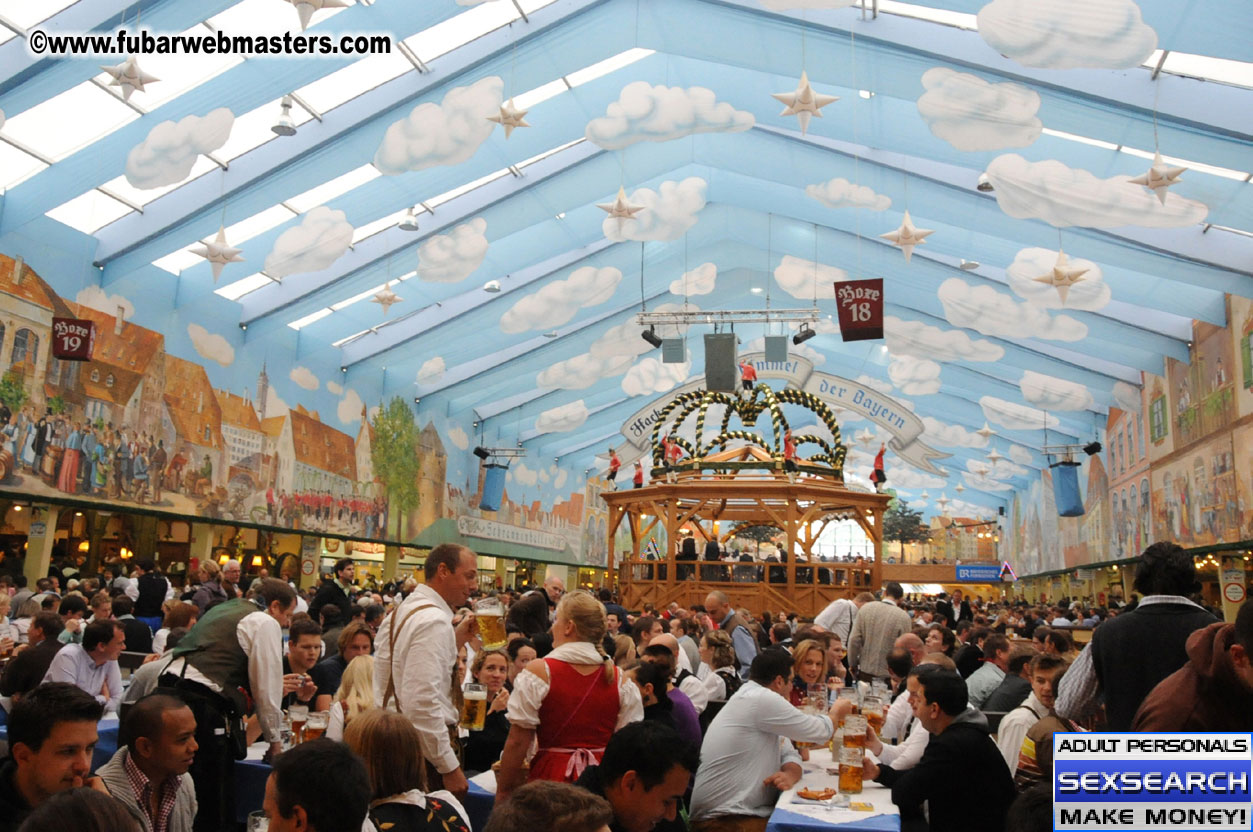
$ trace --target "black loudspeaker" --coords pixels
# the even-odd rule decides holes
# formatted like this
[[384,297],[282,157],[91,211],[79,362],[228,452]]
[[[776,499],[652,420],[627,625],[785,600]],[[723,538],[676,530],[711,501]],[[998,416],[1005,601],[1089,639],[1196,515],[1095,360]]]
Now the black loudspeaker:
[[1004,516],[1006,515],[1006,511],[1004,506],[999,506],[998,508],[998,512],[1000,516]]
[[768,335],[764,337],[765,361],[769,363],[785,363],[788,359],[788,336],[784,335]]
[[499,509],[501,504],[507,471],[507,467],[499,464],[489,464],[485,466],[485,473],[482,494],[479,509],[486,511],[495,511]]
[[735,393],[737,383],[736,336],[732,333],[704,334],[705,354],[705,372],[706,388],[710,391],[726,392]]

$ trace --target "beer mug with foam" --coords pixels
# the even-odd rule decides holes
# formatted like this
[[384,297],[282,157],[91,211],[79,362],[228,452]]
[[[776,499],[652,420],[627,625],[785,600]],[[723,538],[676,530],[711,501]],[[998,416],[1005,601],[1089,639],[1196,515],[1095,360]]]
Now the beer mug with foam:
[[484,648],[490,650],[506,647],[505,614],[504,608],[499,598],[493,597],[487,597],[477,601],[474,606],[474,610]]
[[487,691],[485,686],[474,684],[469,684],[464,688],[462,710],[459,724],[461,728],[471,731],[480,731],[484,728],[487,709]]

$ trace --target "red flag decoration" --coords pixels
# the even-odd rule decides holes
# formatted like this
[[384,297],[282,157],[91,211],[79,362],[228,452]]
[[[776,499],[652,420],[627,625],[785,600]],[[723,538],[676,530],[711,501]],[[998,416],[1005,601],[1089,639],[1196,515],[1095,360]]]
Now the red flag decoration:
[[61,360],[80,361],[91,361],[94,344],[94,322],[90,320],[54,317],[52,323],[52,351],[54,357]]
[[842,338],[844,342],[883,339],[883,279],[866,279],[838,282],[834,286]]

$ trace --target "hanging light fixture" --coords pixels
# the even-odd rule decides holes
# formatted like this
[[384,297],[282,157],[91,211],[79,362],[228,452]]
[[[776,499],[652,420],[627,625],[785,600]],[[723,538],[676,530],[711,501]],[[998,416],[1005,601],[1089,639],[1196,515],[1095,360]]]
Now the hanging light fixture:
[[297,131],[295,123],[291,116],[291,110],[293,105],[293,101],[290,95],[284,95],[280,101],[281,112],[279,117],[275,124],[271,127],[271,131],[277,135],[287,137],[295,135]]
[[419,227],[417,218],[415,208],[411,206],[406,211],[404,218],[399,222],[398,226],[400,230],[408,232],[415,232],[419,230]]

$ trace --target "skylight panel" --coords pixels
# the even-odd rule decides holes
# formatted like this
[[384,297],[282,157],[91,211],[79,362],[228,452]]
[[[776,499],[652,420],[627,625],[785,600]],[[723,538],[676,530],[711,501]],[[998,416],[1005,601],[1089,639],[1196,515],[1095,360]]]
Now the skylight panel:
[[[278,137],[271,129],[280,116],[281,96],[236,118],[229,138],[225,144],[213,153],[216,157],[228,162]],[[298,127],[311,120],[312,116],[300,106],[292,106],[291,111],[291,118]]]
[[1172,51],[1167,56],[1163,66],[1163,71],[1217,82],[1246,87],[1253,87],[1253,63]]
[[214,169],[219,168],[213,161],[202,155],[197,158],[187,179],[173,184],[151,189],[138,189],[131,185],[124,175],[116,177],[102,186],[115,195],[141,207]]
[[358,227],[354,229],[352,246],[363,240],[398,224],[405,214],[404,209]]
[[282,204],[273,206],[225,228],[227,238],[233,246],[237,247],[243,243],[290,220],[295,214]]
[[[138,114],[114,96],[100,89],[88,80],[25,111],[9,117],[3,128],[5,134],[57,161],[65,158],[78,149],[138,118]],[[67,125],[74,125],[73,129],[67,129]]]
[[[180,54],[173,55],[152,54],[139,56],[140,64],[145,72],[159,78],[159,82],[147,85],[145,91],[137,91],[132,94],[130,101],[149,111],[210,80],[220,74],[242,63],[243,57],[215,54]],[[187,30],[184,34],[198,36],[206,34],[207,29],[199,25]],[[96,80],[106,84],[113,80],[111,76],[103,72],[96,76]]]
[[176,276],[182,271],[200,263],[204,261],[202,257],[191,252],[191,246],[152,261],[152,264]]
[[301,213],[326,203],[382,175],[371,163],[357,168],[285,201],[288,206]]
[[[1163,155],[1162,160],[1169,165],[1184,167],[1197,172],[1204,173],[1238,181],[1245,181],[1249,176],[1248,172],[1235,170],[1201,163],[1177,157]],[[1124,153],[1144,159],[1152,160],[1156,157],[1153,152],[1127,146],[1123,146],[1119,148]]]
[[323,308],[296,320],[288,323],[289,327],[298,331],[311,324],[332,314],[332,309],[328,308]]
[[0,141],[0,191],[14,187],[28,178],[45,169],[47,165],[35,157],[5,142]]
[[502,177],[509,175],[509,171],[506,167],[471,182],[448,191],[435,197],[425,200],[425,204],[432,207],[436,207]]
[[28,29],[62,11],[74,3],[78,0],[38,0],[34,2],[30,0],[0,0],[0,15],[24,30]]
[[495,2],[482,4],[432,26],[404,40],[405,44],[423,61],[428,62],[441,55],[445,54],[516,20],[521,16],[511,2]]
[[551,4],[557,0],[520,0],[520,4],[524,12],[529,14]]
[[353,334],[340,339],[332,343],[333,347],[338,348],[367,334],[374,332],[375,328],[374,327],[365,329]]
[[237,300],[246,294],[271,283],[276,282],[264,274],[259,272],[217,289],[214,293],[231,300]]
[[131,212],[131,207],[95,189],[93,189],[47,212],[47,216],[83,233],[92,234],[100,228]]
[[386,284],[381,284],[371,288],[332,305],[330,309],[334,311],[338,311],[374,295],[383,290]]
[[[292,5],[271,0],[244,0],[212,17],[207,21],[215,30],[222,31],[229,35],[242,34],[253,36],[280,35],[289,31],[299,32],[300,28],[298,15]],[[321,21],[330,15],[320,13],[315,15],[316,21]]]
[[3,26],[0,26],[0,45],[16,36],[14,32]]
[[1042,132],[1047,135],[1092,146],[1098,147],[1110,150],[1118,150],[1118,145],[1108,142],[1048,128],[1043,128]]
[[654,50],[639,48],[632,48],[590,66],[567,75],[566,79],[572,87],[576,87],[620,69],[654,54]]
[[954,27],[971,30],[977,30],[977,16],[973,14],[957,12],[910,3],[900,2],[896,0],[878,0],[878,11],[887,13],[915,18]]
[[411,63],[397,51],[390,54],[381,54],[359,59],[335,72],[297,90],[298,95],[316,111],[324,113],[372,89],[409,71],[416,71]]
[[558,79],[513,97],[515,105],[520,109],[527,110],[542,102],[554,97],[570,89],[565,80]]
[[576,139],[562,144],[516,164],[515,167],[522,169],[562,151],[586,141],[585,137],[580,137]]

